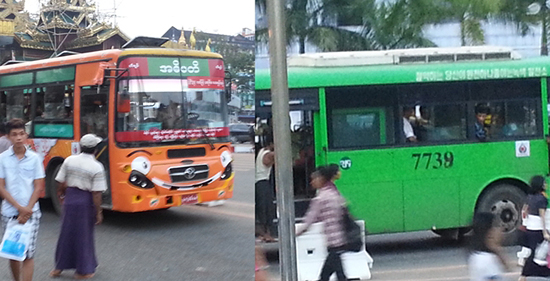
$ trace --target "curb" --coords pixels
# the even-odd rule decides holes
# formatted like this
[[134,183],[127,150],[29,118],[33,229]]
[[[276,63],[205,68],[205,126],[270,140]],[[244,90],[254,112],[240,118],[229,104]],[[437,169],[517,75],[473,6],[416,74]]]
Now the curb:
[[254,148],[252,147],[243,147],[235,146],[234,149],[234,153],[254,153]]

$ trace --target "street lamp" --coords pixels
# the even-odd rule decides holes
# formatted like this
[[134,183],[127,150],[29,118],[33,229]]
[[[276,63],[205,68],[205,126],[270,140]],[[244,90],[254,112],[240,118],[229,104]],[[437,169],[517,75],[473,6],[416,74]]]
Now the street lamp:
[[550,7],[550,0],[545,0],[547,1],[534,2],[527,7],[527,15],[541,15],[542,28],[541,49],[541,56],[548,56],[548,38],[547,33],[548,27],[547,12]]

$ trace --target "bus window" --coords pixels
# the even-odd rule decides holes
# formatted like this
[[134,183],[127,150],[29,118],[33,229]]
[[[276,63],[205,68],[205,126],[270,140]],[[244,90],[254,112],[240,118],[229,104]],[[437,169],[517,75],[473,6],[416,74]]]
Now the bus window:
[[468,92],[466,88],[467,84],[462,82],[454,82],[451,87],[448,83],[420,84],[400,85],[400,102],[404,105],[416,105],[415,116],[410,121],[417,139],[420,142],[435,142],[465,140],[467,137],[467,104]]
[[462,140],[466,139],[466,133],[467,129],[466,124],[466,114],[467,116],[466,104],[442,104],[440,105],[425,105],[419,106],[415,118],[411,122],[416,136],[419,142],[434,142],[441,141]]
[[34,119],[28,123],[28,130],[32,131],[31,136],[43,138],[71,138],[74,136],[72,102],[74,85],[55,85],[50,86],[35,88],[35,112],[30,116],[34,116]]
[[81,116],[81,136],[91,133],[95,134],[106,139],[108,132],[107,114],[108,110],[107,103],[108,100],[109,86],[101,86],[98,93],[98,87],[94,86],[95,87],[81,87],[81,104],[80,108]]
[[536,120],[537,120],[538,103],[534,100],[525,100],[521,101],[487,102],[490,112],[486,120],[485,125],[488,131],[489,139],[497,139],[515,137],[524,137],[535,136],[539,134]]
[[396,103],[395,87],[384,87],[371,86],[367,87],[326,88],[327,100],[327,106],[329,147],[336,149],[345,149],[370,146],[376,146],[392,144],[395,142],[395,132],[394,128],[395,120],[395,111],[394,107]]
[[539,103],[540,87],[540,81],[535,79],[527,80],[488,81],[473,83],[472,88],[472,96],[476,103],[482,103],[488,106],[490,111],[485,122],[489,140],[494,140],[511,138],[540,136],[543,132],[538,121],[541,115]]
[[41,117],[47,119],[67,119],[72,118],[73,92],[74,85],[57,85],[40,88],[37,92],[37,106],[36,117]]
[[7,92],[5,91],[0,91],[0,122],[5,122],[6,120],[6,98]]
[[24,122],[28,122],[30,119],[30,113],[31,89],[15,89],[7,91],[6,100],[7,109],[6,116],[8,120],[15,118],[20,118],[24,120]]

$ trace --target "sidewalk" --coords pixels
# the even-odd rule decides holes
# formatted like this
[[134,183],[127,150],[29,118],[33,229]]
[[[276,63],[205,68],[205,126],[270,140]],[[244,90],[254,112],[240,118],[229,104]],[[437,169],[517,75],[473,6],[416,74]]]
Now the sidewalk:
[[243,143],[245,144],[233,144],[235,154],[236,153],[254,153],[254,148],[253,144],[247,143]]

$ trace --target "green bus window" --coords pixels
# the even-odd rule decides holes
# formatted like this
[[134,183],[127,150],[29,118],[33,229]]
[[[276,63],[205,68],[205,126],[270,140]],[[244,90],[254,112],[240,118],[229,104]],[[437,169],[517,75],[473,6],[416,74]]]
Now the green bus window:
[[537,102],[534,100],[526,100],[524,101],[516,101],[488,102],[487,104],[490,109],[490,113],[485,123],[489,136],[489,140],[496,140],[506,138],[538,136],[537,117]]
[[390,86],[383,87],[375,86],[367,86],[365,87],[354,87],[326,88],[328,137],[329,147],[335,149],[349,149],[373,146],[380,146],[395,144],[395,128],[396,114],[395,105],[397,104],[396,87]]
[[332,147],[337,148],[345,148],[371,146],[378,145],[382,145],[386,144],[385,119],[385,114],[383,108],[363,108],[359,109],[341,109],[332,111],[331,120],[332,120],[331,125],[333,131],[331,141]]
[[411,123],[416,136],[419,142],[430,142],[445,141],[462,140],[466,139],[466,108],[466,104],[443,104],[439,105],[424,105],[416,107],[416,116],[410,120]]
[[488,134],[488,141],[504,139],[517,139],[527,137],[534,137],[542,135],[542,130],[540,122],[541,111],[539,106],[540,102],[540,80],[534,79],[529,79],[525,80],[489,81],[478,82],[472,83],[471,94],[472,98],[476,104],[482,103],[488,106],[490,111],[485,122],[485,127]]
[[399,96],[401,107],[411,106],[415,105],[415,111],[414,116],[409,119],[418,142],[425,143],[443,142],[465,140],[467,137],[467,101],[468,97],[467,84],[463,82],[453,82],[451,83],[409,84],[399,85]]

